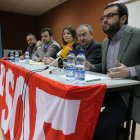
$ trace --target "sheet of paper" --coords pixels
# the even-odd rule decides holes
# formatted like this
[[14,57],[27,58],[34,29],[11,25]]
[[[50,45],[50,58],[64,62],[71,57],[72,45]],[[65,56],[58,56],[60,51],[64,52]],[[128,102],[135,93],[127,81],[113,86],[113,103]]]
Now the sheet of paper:
[[[106,76],[99,76],[91,74],[86,74],[85,77],[85,81],[87,82],[101,80],[105,80],[112,79],[110,77]],[[66,76],[65,75],[61,75],[58,77],[66,78]]]
[[103,80],[107,80],[111,78],[107,76],[99,76],[91,74],[86,74],[85,79],[85,81],[90,82],[90,81]]
[[[43,62],[39,62],[31,60],[30,59],[29,64],[34,65],[44,65],[44,63]],[[22,63],[25,63],[25,60],[21,60],[18,62]]]

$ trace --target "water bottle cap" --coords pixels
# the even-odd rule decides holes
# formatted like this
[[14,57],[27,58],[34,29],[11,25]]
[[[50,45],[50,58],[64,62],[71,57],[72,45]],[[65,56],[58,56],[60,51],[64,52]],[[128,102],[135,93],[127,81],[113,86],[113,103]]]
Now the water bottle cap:
[[75,54],[75,52],[76,51],[72,50],[69,52]]
[[80,54],[84,54],[84,50],[80,50],[79,53]]

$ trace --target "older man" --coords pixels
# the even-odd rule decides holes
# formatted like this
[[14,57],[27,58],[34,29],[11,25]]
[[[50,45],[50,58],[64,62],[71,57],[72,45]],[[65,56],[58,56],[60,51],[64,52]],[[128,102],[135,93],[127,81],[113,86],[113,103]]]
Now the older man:
[[77,32],[77,36],[80,44],[76,49],[76,51],[79,50],[83,49],[85,53],[86,60],[90,62],[92,64],[97,64],[101,62],[101,44],[93,39],[93,30],[91,26],[92,25],[87,24],[83,24],[79,26],[76,31]]

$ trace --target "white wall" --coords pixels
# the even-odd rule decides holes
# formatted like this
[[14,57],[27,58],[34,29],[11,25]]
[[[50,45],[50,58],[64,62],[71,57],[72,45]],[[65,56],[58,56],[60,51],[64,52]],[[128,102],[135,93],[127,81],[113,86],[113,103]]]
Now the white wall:
[[118,0],[112,3],[119,3],[117,2],[123,3],[128,7],[129,15],[129,17],[128,24],[133,26],[134,27],[140,27],[140,0]]
[[128,6],[129,16],[129,20],[128,21],[129,25],[131,25],[135,27],[140,27],[140,0],[139,0],[126,4],[127,8]]

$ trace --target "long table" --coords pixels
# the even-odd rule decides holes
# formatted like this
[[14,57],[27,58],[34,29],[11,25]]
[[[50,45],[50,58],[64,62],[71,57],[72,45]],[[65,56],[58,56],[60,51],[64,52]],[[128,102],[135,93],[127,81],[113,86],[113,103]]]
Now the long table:
[[[35,73],[35,69],[39,72],[42,68],[47,66],[39,65],[30,65],[22,63],[16,63],[18,64],[7,62],[9,61],[0,60],[0,123],[5,140],[45,140],[43,139],[50,140],[92,140],[97,121],[104,96],[106,89],[106,85],[104,84],[93,85],[81,86],[72,85],[59,82],[48,76],[44,76],[40,73]],[[43,71],[46,73],[48,71]]]
[[[128,117],[126,123],[126,140],[130,140],[129,139],[133,140],[135,139],[135,135],[136,123],[134,120],[132,122],[132,113],[133,103],[134,93],[134,89],[136,86],[140,86],[140,81],[130,79],[122,78],[116,78],[112,79],[108,78],[108,76],[104,74],[92,72],[87,72],[87,74],[89,74],[102,77],[104,78],[97,80],[96,79],[90,82],[86,82],[85,85],[89,85],[102,84],[106,84],[107,86],[106,94],[107,93],[112,93],[118,91],[122,91],[123,94],[123,91],[127,91],[131,94],[129,96],[128,113]],[[66,84],[70,84],[69,82],[67,82],[65,78],[59,79],[61,78],[56,76],[59,75],[64,75],[64,71],[63,70],[55,69],[54,71],[49,69],[40,73],[41,75],[49,77],[55,80]],[[50,73],[51,70],[53,73],[54,74]],[[75,85],[74,81],[72,84]]]
[[[23,62],[16,63],[12,63],[5,61],[1,59],[0,62],[0,102],[2,105],[0,109],[0,117],[2,130],[4,135],[6,139],[42,139],[53,140],[58,139],[65,140],[65,138],[72,140],[81,140],[92,139],[96,125],[99,114],[105,91],[107,85],[107,92],[119,90],[124,90],[129,89],[133,90],[134,87],[140,84],[140,82],[135,80],[123,79],[109,79],[107,75],[96,73],[86,72],[89,74],[103,77],[104,78],[97,81],[86,82],[84,86],[79,86],[74,82],[70,82],[66,80],[64,70],[56,69],[58,68],[51,67],[42,71],[47,66],[40,64],[38,65],[34,63],[31,63],[28,65]],[[129,134],[131,123],[131,115],[133,100],[130,100],[127,128],[127,139],[129,139]],[[133,94],[129,94],[132,96],[131,98],[133,98]]]

